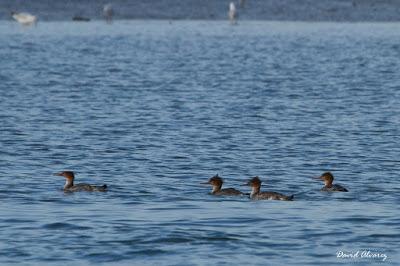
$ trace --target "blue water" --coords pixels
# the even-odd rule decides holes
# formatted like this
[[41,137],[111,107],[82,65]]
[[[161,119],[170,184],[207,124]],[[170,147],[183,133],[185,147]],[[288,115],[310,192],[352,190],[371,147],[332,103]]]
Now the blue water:
[[[35,27],[22,27],[14,23],[2,21],[0,28],[0,264],[53,265],[119,264],[124,265],[340,265],[352,263],[360,265],[396,265],[400,260],[399,176],[400,168],[400,24],[341,24],[329,23],[243,22],[233,27],[224,21],[117,21],[110,25],[103,23],[41,22]],[[217,173],[225,179],[225,186],[249,189],[239,186],[252,176],[259,175],[264,182],[263,188],[295,195],[294,202],[266,201],[253,202],[246,198],[220,198],[209,195],[210,188],[198,184]],[[51,174],[66,169],[75,171],[77,181],[109,185],[109,192],[65,194],[62,190],[64,179]],[[335,175],[336,181],[350,189],[348,193],[327,194],[319,191],[323,184],[310,178],[329,170]],[[387,260],[367,258],[343,259],[336,256],[338,251],[354,252],[358,250],[387,254]]]

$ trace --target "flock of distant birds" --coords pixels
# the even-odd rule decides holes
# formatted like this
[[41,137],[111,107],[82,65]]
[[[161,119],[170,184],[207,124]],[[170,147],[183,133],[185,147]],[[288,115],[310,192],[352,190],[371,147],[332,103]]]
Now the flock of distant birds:
[[[246,183],[243,185],[251,187],[251,193],[245,193],[233,188],[222,188],[224,181],[218,174],[209,179],[208,181],[200,184],[212,185],[211,195],[220,196],[247,196],[253,200],[274,200],[291,201],[294,199],[294,195],[288,196],[277,192],[267,191],[262,191],[260,190],[262,182],[258,176],[252,178]],[[75,176],[74,171],[62,171],[53,175],[62,176],[67,180],[64,186],[64,192],[79,192],[83,191],[92,192],[96,191],[99,192],[106,192],[108,188],[106,184],[101,186],[86,184],[87,183],[74,184]],[[333,184],[334,177],[331,172],[326,172],[319,176],[313,178],[322,180],[325,185],[321,190],[327,192],[348,192],[348,190],[339,184]]]
[[[12,11],[11,14],[12,18],[13,18],[18,22],[23,25],[34,25],[38,22],[38,17],[29,13],[25,12],[20,12],[20,13]],[[111,23],[113,19],[114,14],[114,10],[113,5],[109,3],[103,6],[103,16],[107,23]],[[237,23],[238,16],[238,12],[236,8],[236,6],[234,2],[230,2],[229,5],[228,17],[231,24],[233,25]],[[71,19],[74,21],[83,21],[85,22],[90,21],[90,18],[82,16],[75,16]],[[239,0],[239,4],[241,8],[243,8],[245,4],[245,0]]]
[[[38,20],[38,17],[29,13],[25,12],[20,12],[20,13],[12,11],[11,14],[12,18],[14,19],[21,24],[27,26],[36,24]],[[111,23],[113,18],[114,12],[114,10],[112,4],[107,4],[103,6],[103,16],[105,20],[109,23]],[[75,16],[71,19],[74,21],[90,21],[90,18],[85,17],[81,16]]]

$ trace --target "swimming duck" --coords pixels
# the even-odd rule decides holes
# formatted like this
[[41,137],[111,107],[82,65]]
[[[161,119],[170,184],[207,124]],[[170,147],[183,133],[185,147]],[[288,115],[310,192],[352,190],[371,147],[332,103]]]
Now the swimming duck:
[[74,15],[76,16],[73,16],[72,21],[81,22],[89,22],[90,20],[90,18],[78,15]]
[[208,184],[212,185],[213,188],[211,193],[212,195],[225,196],[234,196],[245,195],[242,192],[233,188],[226,188],[222,189],[223,180],[220,176],[219,178],[218,174],[209,179],[207,182],[201,183],[204,184]]
[[330,172],[326,172],[321,175],[322,176],[316,177],[314,178],[316,179],[320,179],[324,181],[325,185],[321,190],[321,191],[334,192],[348,192],[348,190],[344,187],[340,185],[336,184],[333,184],[334,177],[333,176]]
[[262,181],[260,180],[258,176],[254,177],[245,184],[253,188],[250,194],[250,198],[254,200],[280,200],[289,201],[293,200],[294,196],[295,195],[288,196],[275,192],[260,192],[260,189]]
[[64,191],[67,192],[91,191],[98,191],[103,192],[107,190],[107,185],[105,184],[102,186],[96,186],[83,183],[78,184],[74,184],[74,179],[75,177],[74,172],[70,171],[62,171],[64,172],[55,173],[54,175],[60,176],[64,176],[66,178],[66,182],[64,186]]

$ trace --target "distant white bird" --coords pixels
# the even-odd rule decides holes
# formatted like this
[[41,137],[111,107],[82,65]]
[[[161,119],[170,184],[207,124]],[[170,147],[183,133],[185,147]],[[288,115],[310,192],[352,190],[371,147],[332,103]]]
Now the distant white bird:
[[229,10],[228,14],[229,18],[231,24],[235,24],[236,22],[237,17],[237,13],[235,5],[233,2],[230,2],[229,6]]
[[37,21],[37,17],[28,13],[20,12],[22,13],[11,12],[12,17],[18,22],[23,25],[31,25],[36,23]]
[[113,5],[109,3],[109,4],[104,5],[103,10],[103,14],[107,22],[110,23],[112,20],[113,14],[114,16],[114,11],[112,6]]

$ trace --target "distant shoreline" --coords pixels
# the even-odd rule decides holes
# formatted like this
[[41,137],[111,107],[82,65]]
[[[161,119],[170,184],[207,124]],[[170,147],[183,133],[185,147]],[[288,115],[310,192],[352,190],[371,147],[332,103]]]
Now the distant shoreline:
[[[314,23],[323,24],[385,24],[399,24],[400,21],[316,21],[294,20],[270,20],[248,19],[244,20],[239,21],[238,24],[239,26],[241,22],[258,23],[299,23],[310,24]],[[219,19],[212,19],[214,20],[206,19],[146,19],[138,18],[136,19],[116,19],[113,21],[114,23],[123,22],[142,22],[146,21],[151,22],[197,22],[218,22],[225,23],[230,21]],[[97,19],[93,19],[89,21],[85,21],[83,22],[79,21],[75,21],[71,20],[39,20],[38,24],[39,23],[66,23],[66,22],[87,24],[94,23],[103,23],[105,20]],[[7,23],[18,24],[15,20],[10,20],[0,19],[0,23]]]
[[112,3],[115,11],[115,20],[147,20],[227,20],[228,3],[232,1],[236,3],[239,14],[239,20],[282,21],[327,22],[393,22],[400,21],[400,1],[392,0],[379,1],[371,0],[245,0],[244,8],[239,7],[239,1],[225,0],[148,0],[144,1],[138,0],[120,0],[108,1],[90,0],[84,1],[74,0],[66,1],[56,0],[52,1],[44,0],[27,1],[19,0],[3,0],[0,6],[0,20],[11,20],[10,11],[23,12],[28,12],[38,16],[39,21],[69,21],[75,16],[81,16],[96,20],[102,20],[102,6],[108,2]]

